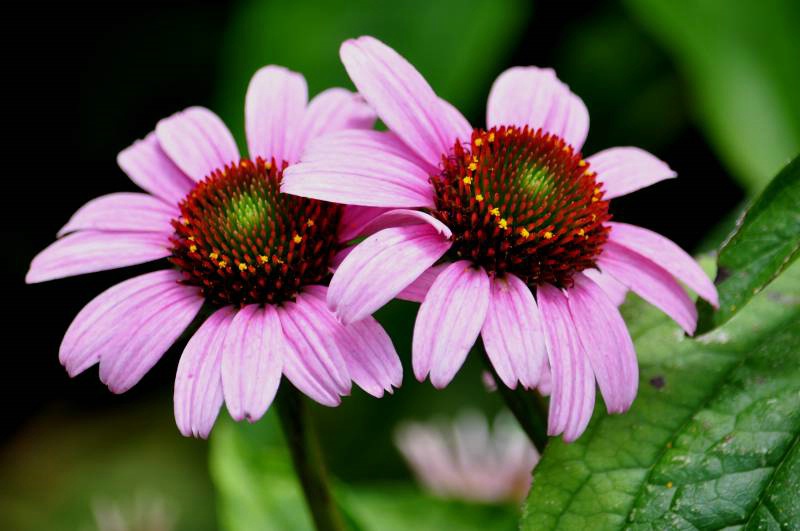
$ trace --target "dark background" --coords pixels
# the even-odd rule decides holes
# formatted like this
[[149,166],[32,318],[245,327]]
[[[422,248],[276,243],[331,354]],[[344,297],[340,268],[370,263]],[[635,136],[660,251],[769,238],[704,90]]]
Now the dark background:
[[[243,110],[244,84],[254,69],[233,72],[248,61],[231,61],[242,16],[240,3],[205,2],[149,4],[123,1],[94,4],[14,6],[4,17],[5,95],[2,264],[5,300],[3,306],[4,367],[0,371],[0,449],[6,463],[26,458],[25,449],[64,436],[55,428],[94,419],[118,429],[120,438],[153,422],[165,426],[166,439],[180,437],[170,424],[172,383],[181,346],[172,349],[136,387],[121,397],[112,394],[100,383],[94,368],[71,380],[58,362],[58,346],[71,320],[90,299],[108,287],[138,273],[159,268],[159,263],[26,286],[23,279],[32,256],[49,244],[74,211],[94,196],[136,188],[116,166],[116,153],[149,132],[160,118],[193,104],[218,109],[240,138],[241,117],[230,118]],[[681,177],[613,202],[614,217],[659,231],[689,250],[697,249],[706,234],[743,201],[744,192],[728,175],[696,125],[686,83],[673,61],[621,5],[613,2],[539,2],[522,17],[517,34],[491,65],[479,68],[471,92],[455,98],[473,124],[482,125],[486,95],[495,76],[509,66],[520,64],[551,65],[587,104],[592,120],[586,154],[615,145],[639,145],[667,161]],[[424,50],[429,62],[447,70],[450,57],[437,57],[438,48]],[[118,425],[108,419],[138,411],[142,403],[151,408]],[[367,476],[365,470],[347,470],[333,458],[333,468],[342,475]],[[187,452],[204,452],[205,442],[181,441]],[[332,49],[326,67],[345,79]],[[260,55],[262,64],[286,56],[266,50]],[[403,393],[417,390],[408,371]],[[312,93],[323,89],[307,72]],[[270,32],[274,21],[265,21],[261,31]],[[404,43],[385,38],[402,52]],[[115,445],[113,438],[95,449]],[[335,417],[326,410],[323,423]],[[285,64],[299,71],[303,64]]]

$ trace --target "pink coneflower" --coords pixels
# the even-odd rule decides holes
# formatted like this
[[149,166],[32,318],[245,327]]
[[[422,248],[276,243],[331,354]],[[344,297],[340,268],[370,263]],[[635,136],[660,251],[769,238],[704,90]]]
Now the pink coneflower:
[[716,305],[718,296],[713,285],[694,260],[668,239],[643,228],[610,221],[609,200],[676,175],[665,163],[636,147],[611,148],[585,159],[580,152],[590,124],[584,103],[548,69],[517,67],[502,73],[492,86],[487,109],[487,128],[472,128],[457,110],[437,96],[419,73],[396,52],[370,36],[344,42],[340,55],[353,82],[391,132],[349,131],[310,144],[301,163],[287,170],[281,190],[298,195],[353,205],[400,208],[375,219],[363,232],[370,235],[344,259],[331,282],[327,302],[344,323],[361,319],[397,295],[422,300],[413,337],[413,369],[418,380],[429,376],[434,386],[442,388],[452,380],[479,334],[496,372],[507,386],[537,387],[548,370],[552,377],[548,432],[572,441],[583,432],[593,410],[596,380],[610,413],[626,411],[637,392],[638,367],[632,342],[616,306],[622,285],[667,313],[689,334],[696,328],[696,307],[676,279]]
[[119,154],[118,163],[131,179],[149,193],[116,193],[97,198],[81,208],[58,234],[63,236],[34,258],[26,280],[31,283],[167,258],[174,267],[138,276],[105,291],[88,304],[72,322],[60,347],[60,360],[72,377],[99,362],[100,379],[118,394],[135,385],[191,323],[205,302],[213,311],[187,343],[178,366],[174,398],[176,421],[182,434],[207,437],[224,400],[233,419],[254,421],[262,416],[274,398],[282,373],[300,390],[321,404],[334,406],[350,391],[351,380],[376,397],[401,384],[402,369],[390,338],[371,316],[347,327],[338,322],[324,304],[331,265],[345,243],[374,212],[370,209],[347,207],[279,193],[283,170],[295,161],[308,141],[331,131],[372,127],[376,116],[361,98],[343,89],[328,89],[309,102],[304,77],[275,65],[257,71],[248,88],[245,107],[246,129],[250,159],[240,158],[233,136],[218,117],[206,108],[193,107],[160,121],[154,131]]
[[477,412],[463,412],[452,422],[408,422],[398,428],[395,438],[396,445],[421,484],[434,495],[445,498],[492,503],[518,503],[527,495],[531,482],[531,473],[539,458],[538,453],[519,426],[508,413],[499,413],[490,429],[486,418]]

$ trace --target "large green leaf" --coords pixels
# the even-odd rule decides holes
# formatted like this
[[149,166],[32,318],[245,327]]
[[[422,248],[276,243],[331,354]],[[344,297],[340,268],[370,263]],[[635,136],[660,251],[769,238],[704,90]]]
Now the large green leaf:
[[720,308],[715,313],[708,303],[698,302],[699,318],[697,334],[703,333],[727,321],[748,302],[751,298],[776,277],[800,255],[800,156],[783,169],[745,213],[735,231],[720,249],[718,259],[717,285],[720,297]]
[[376,2],[369,0],[334,1],[318,0],[299,2],[258,2],[250,0],[242,2],[228,25],[224,41],[220,89],[222,115],[237,136],[243,131],[243,105],[246,86],[255,71],[266,64],[280,64],[303,73],[308,81],[311,96],[331,86],[352,86],[338,56],[339,47],[344,40],[366,34],[373,35],[394,47],[420,70],[437,92],[467,113],[483,115],[483,102],[479,101],[487,92],[493,77],[499,73],[496,66],[509,51],[524,27],[530,8],[524,0],[447,0],[434,2],[427,0],[407,0],[400,2]]
[[[229,531],[304,531],[312,529],[311,521],[282,436],[274,415],[271,411],[256,424],[234,423],[228,418],[219,420],[211,439],[211,474],[218,491],[218,509],[221,527]],[[424,495],[407,483],[371,485],[361,484],[354,486],[337,483],[335,487],[336,498],[353,531],[404,531],[412,528],[416,531],[437,531],[443,529],[486,531],[499,531],[512,528],[517,518],[515,508],[464,504],[460,502],[436,499]]]
[[693,93],[696,112],[704,129],[730,171],[752,192],[758,192],[787,160],[800,150],[800,55],[797,44],[797,28],[800,24],[800,4],[794,0],[770,0],[763,2],[732,2],[725,0],[627,0],[627,4],[661,42],[683,72]]
[[630,327],[636,344],[641,366],[640,392],[630,412],[608,417],[599,405],[587,431],[572,445],[553,439],[536,469],[523,520],[523,529],[718,529],[727,527],[753,529],[797,529],[800,523],[797,495],[800,483],[800,266],[792,266],[723,327],[697,341],[686,337],[671,322],[636,298],[624,307],[625,316],[635,316]]

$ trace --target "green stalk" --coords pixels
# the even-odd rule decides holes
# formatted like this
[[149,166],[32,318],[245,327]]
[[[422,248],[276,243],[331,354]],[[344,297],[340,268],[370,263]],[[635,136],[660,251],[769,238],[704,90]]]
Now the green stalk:
[[332,495],[318,439],[302,396],[294,387],[285,382],[281,386],[276,399],[277,410],[297,475],[303,488],[305,498],[317,530],[322,531],[342,531],[346,529],[341,515]]
[[516,389],[509,389],[500,379],[486,353],[483,344],[479,341],[477,345],[482,354],[484,360],[491,373],[496,385],[498,392],[511,412],[536,448],[541,453],[548,442],[547,427],[547,408],[544,398],[535,391],[526,390],[519,384]]

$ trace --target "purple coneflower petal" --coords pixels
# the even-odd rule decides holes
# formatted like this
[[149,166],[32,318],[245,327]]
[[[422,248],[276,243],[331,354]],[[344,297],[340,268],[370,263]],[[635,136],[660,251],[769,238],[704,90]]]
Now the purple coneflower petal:
[[568,290],[569,307],[579,339],[588,358],[609,413],[621,413],[628,409],[635,397],[638,386],[638,367],[635,350],[625,323],[617,308],[600,287],[583,275],[577,273],[574,286]]
[[178,168],[162,149],[153,131],[142,140],[138,140],[120,153],[117,158],[118,165],[129,177],[133,182],[146,191],[172,204],[178,204],[195,185],[190,178]]
[[516,387],[518,381],[525,387],[529,389],[535,388],[539,382],[541,369],[547,356],[546,352],[538,307],[529,287],[514,274],[507,274],[502,278],[496,277],[492,279],[491,299],[481,333],[487,354],[498,375],[506,386],[512,389]]
[[388,208],[368,207],[353,205],[346,205],[339,225],[339,240],[342,242],[348,242],[359,236],[363,231],[364,227],[371,221],[378,216],[388,211]]
[[453,120],[455,109],[441,104],[440,100],[423,77],[409,62],[383,43],[371,37],[365,36],[357,39],[351,39],[342,44],[339,55],[351,79],[359,91],[378,113],[383,122],[423,159],[433,165],[438,165],[443,154],[449,153],[460,134],[461,120]]
[[225,402],[232,418],[238,421],[245,419],[253,423],[262,417],[272,402],[277,391],[282,373],[285,343],[278,314],[274,306],[250,304],[238,311],[232,321],[224,340],[221,367],[221,376]]
[[371,130],[377,118],[374,110],[368,105],[360,95],[342,88],[330,88],[320,93],[311,100],[306,110],[301,124],[293,143],[288,161],[293,162],[299,158],[310,141],[321,136],[341,130]]
[[605,245],[603,251],[598,260],[598,264],[601,270],[611,275],[647,301],[660,309],[674,320],[689,334],[693,334],[696,327],[697,315],[696,307],[684,290],[667,271],[643,256],[609,240]]
[[[99,361],[105,354],[116,355],[131,339],[130,324],[159,313],[173,298],[177,292],[184,292],[187,297],[185,312],[180,314],[178,320],[165,329],[177,337],[193,319],[203,302],[196,289],[178,284],[181,274],[173,270],[162,270],[132,278],[110,288],[96,297],[83,308],[73,320],[62,341],[59,351],[59,358],[70,376],[74,377]],[[165,342],[158,355],[163,354],[173,342]],[[194,294],[194,301],[190,301],[190,294]]]
[[611,301],[617,306],[620,306],[625,300],[629,290],[626,286],[618,281],[612,276],[595,269],[585,269],[582,273],[591,279],[602,288]]
[[556,287],[545,284],[537,288],[537,300],[541,314],[552,381],[552,390],[549,409],[548,434],[554,436],[563,433],[565,442],[572,442],[583,433],[591,417],[595,399],[595,380],[588,360],[575,331],[576,324],[570,315],[567,297]]
[[442,108],[442,118],[446,120],[449,124],[449,129],[454,133],[453,143],[457,140],[464,142],[469,142],[471,138],[473,127],[458,109],[448,101],[440,98],[440,104]]
[[424,299],[433,283],[441,272],[445,270],[449,264],[439,264],[426,269],[420,276],[395,296],[398,299],[421,303]]
[[429,180],[430,170],[403,146],[394,135],[373,131],[344,131],[331,134],[311,142],[304,153],[303,162],[288,167],[284,173],[281,188],[281,192],[328,201],[356,205],[379,207],[433,207],[433,188]]
[[308,294],[301,294],[296,297],[296,302],[288,302],[279,307],[278,311],[286,343],[284,362],[284,373],[295,386],[311,398],[324,405],[335,406],[340,403],[340,396],[349,394],[351,385],[349,373],[335,338],[335,330],[331,325],[325,314],[307,300],[315,296]]
[[181,356],[177,370],[174,394],[174,407],[176,423],[182,435],[207,438],[213,426],[223,402],[223,392],[221,374],[224,341],[235,314],[235,310],[231,305],[218,310],[205,321],[188,342]]
[[390,338],[383,328],[371,315],[351,325],[343,325],[337,321],[326,305],[327,288],[322,286],[311,286],[305,289],[313,297],[307,298],[308,302],[314,305],[319,315],[327,318],[331,329],[335,331],[335,336],[351,377],[353,381],[368,393],[379,398],[386,392],[392,393],[393,387],[400,387],[402,380],[402,365]]
[[[419,212],[408,211],[407,219],[418,224],[387,228],[369,236],[347,255],[337,269],[330,283],[327,302],[342,322],[351,323],[366,317],[387,303],[416,279],[442,256],[451,246],[449,230],[434,218]],[[381,216],[391,215],[399,219],[398,210]]]
[[715,286],[696,261],[676,244],[670,240],[654,232],[644,228],[623,223],[613,222],[609,223],[612,229],[608,239],[654,262],[684,283],[701,297],[710,302],[713,306],[718,307],[718,295]]
[[624,195],[649,186],[661,181],[678,176],[667,164],[651,154],[639,148],[633,147],[615,147],[601,151],[587,158],[592,171],[596,172],[598,181],[602,184],[605,191],[604,198],[610,199]]
[[478,337],[486,315],[490,297],[490,283],[488,275],[482,268],[474,268],[469,261],[459,261],[452,264],[436,278],[420,308],[416,319],[412,347],[412,362],[415,376],[421,381],[430,373],[431,383],[437,388],[443,388],[449,383],[463,363],[469,351]]
[[589,117],[587,108],[580,98],[573,94],[567,86],[558,79],[553,69],[543,69],[531,66],[529,67],[513,67],[502,73],[495,81],[490,92],[487,107],[487,123],[489,127],[514,125],[521,127],[526,125],[534,129],[542,128],[546,132],[558,135],[580,152],[589,130]]
[[134,265],[170,256],[169,242],[163,234],[143,232],[111,232],[88,230],[70,234],[57,240],[34,257],[25,279],[27,283],[34,283],[88,273]]
[[101,196],[91,200],[78,210],[58,233],[58,236],[80,230],[122,231],[127,232],[154,232],[169,236],[174,232],[170,220],[180,217],[180,212],[176,206],[165,202],[149,194],[121,192]]
[[249,154],[251,158],[262,157],[268,162],[274,157],[278,164],[285,160],[290,163],[294,162],[293,144],[300,133],[308,99],[308,91],[306,82],[303,76],[280,66],[271,65],[262,68],[255,73],[251,80],[246,94],[245,109],[245,125]]
[[192,107],[159,121],[156,127],[156,135],[161,147],[178,167],[193,180],[198,182],[215,170],[233,162],[238,162],[240,157],[234,138],[220,118],[214,112],[202,107]]
[[[171,288],[149,298],[139,300],[135,307],[128,307],[127,313],[116,312],[116,321],[113,330],[114,338],[105,347],[100,359],[99,378],[113,393],[123,393],[135,385],[155,364],[189,325],[196,315],[202,305],[203,301],[197,288],[181,285],[174,281]],[[128,301],[117,310],[125,309],[131,303]]]

